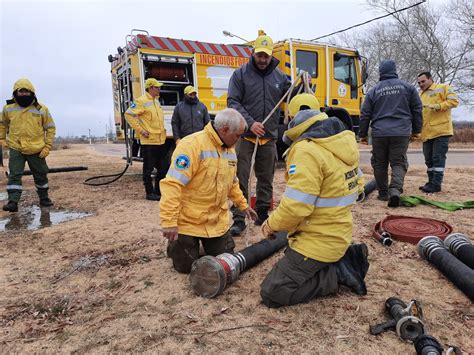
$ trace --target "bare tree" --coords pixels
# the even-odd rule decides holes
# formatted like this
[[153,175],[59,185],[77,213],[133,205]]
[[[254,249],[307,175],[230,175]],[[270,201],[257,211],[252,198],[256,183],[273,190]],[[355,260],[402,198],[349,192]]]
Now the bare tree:
[[[474,3],[470,0],[451,0],[447,5],[435,5],[427,3],[414,7],[406,11],[398,12],[387,18],[367,28],[337,37],[336,41],[359,49],[361,53],[369,58],[369,72],[370,76],[369,85],[377,81],[378,77],[378,63],[384,59],[393,59],[397,64],[400,78],[410,82],[415,82],[417,74],[423,71],[429,71],[433,74],[435,81],[448,83],[454,87],[463,101],[467,104],[474,105],[474,85],[474,55],[472,38],[474,33]],[[390,13],[418,2],[414,0],[367,0],[368,7],[378,14]]]

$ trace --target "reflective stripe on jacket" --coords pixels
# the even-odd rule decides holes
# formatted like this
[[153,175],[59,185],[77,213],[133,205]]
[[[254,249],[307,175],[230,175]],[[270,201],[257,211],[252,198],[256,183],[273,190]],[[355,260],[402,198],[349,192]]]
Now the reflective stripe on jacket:
[[354,133],[349,131],[344,131],[335,135],[323,138],[302,139],[293,144],[289,150],[286,164],[287,168],[287,186],[277,209],[270,216],[268,222],[271,229],[277,231],[289,231],[289,247],[307,257],[322,262],[336,262],[343,256],[352,239],[352,218],[351,209],[363,189],[364,183],[362,173],[358,167],[359,161],[359,153]]
[[1,116],[0,123],[0,140],[4,140],[8,134],[8,143],[10,148],[19,151],[23,154],[28,155],[39,153],[45,146],[51,149],[52,147],[56,130],[53,119],[47,107],[41,103],[33,104],[25,108],[20,106],[16,103],[4,105]]
[[[154,99],[147,91],[146,93],[134,101],[125,113],[125,117],[130,126],[135,130],[136,136],[143,145],[159,145],[164,144],[166,137],[166,131],[164,125],[164,114],[157,98]],[[141,136],[141,130],[145,130],[149,132],[149,137],[147,138]]]
[[198,237],[219,237],[225,234],[230,227],[230,214],[228,202],[229,198],[239,209],[243,210],[249,207],[239,187],[239,182],[236,176],[237,160],[235,149],[223,147],[223,143],[210,122],[204,130],[193,134],[182,139],[174,151],[170,168],[165,179],[160,182],[161,197],[160,206],[160,221],[163,228],[178,226],[178,233]]
[[[451,116],[451,109],[458,106],[459,102],[457,96],[448,84],[439,84],[433,83],[428,89],[420,93],[421,100],[423,104],[423,126],[421,136],[422,141],[424,141],[442,136],[453,136],[453,128]],[[439,104],[441,107],[439,111],[436,111],[426,106],[431,104]]]

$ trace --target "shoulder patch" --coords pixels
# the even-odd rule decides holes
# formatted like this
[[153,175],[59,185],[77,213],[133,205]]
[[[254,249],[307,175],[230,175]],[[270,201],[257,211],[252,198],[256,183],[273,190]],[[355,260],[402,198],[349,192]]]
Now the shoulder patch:
[[131,106],[129,107],[134,108],[137,106],[135,102],[132,102]]
[[290,165],[288,172],[289,175],[295,174],[296,172],[296,165],[292,164],[294,165]]
[[177,157],[174,164],[175,164],[176,169],[180,170],[184,170],[189,168],[191,164],[190,162],[190,158],[186,155],[185,154],[181,154],[177,156]]

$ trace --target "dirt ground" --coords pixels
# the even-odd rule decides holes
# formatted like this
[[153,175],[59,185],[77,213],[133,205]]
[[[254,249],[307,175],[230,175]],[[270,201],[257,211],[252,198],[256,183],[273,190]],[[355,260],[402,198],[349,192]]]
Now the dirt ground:
[[[189,286],[188,276],[174,272],[170,259],[165,257],[166,242],[160,235],[158,203],[145,200],[140,174],[141,164],[134,164],[127,175],[113,184],[101,187],[92,187],[81,184],[86,177],[119,172],[126,165],[121,158],[99,155],[89,146],[77,145],[61,150],[53,151],[48,160],[50,167],[87,165],[90,170],[72,173],[50,174],[51,197],[57,208],[93,213],[92,216],[33,231],[12,231],[0,233],[0,346],[2,353],[101,352],[145,352],[182,353],[215,352],[250,353],[272,352],[295,353],[356,353],[415,354],[413,345],[404,343],[391,331],[379,336],[369,335],[369,325],[385,320],[383,309],[384,301],[391,296],[399,297],[405,301],[415,298],[423,304],[427,330],[443,343],[460,346],[465,353],[474,353],[474,307],[469,299],[432,266],[418,257],[415,246],[399,242],[388,248],[369,237],[372,225],[388,214],[396,214],[427,217],[445,220],[457,231],[474,236],[474,209],[449,212],[427,206],[411,208],[388,209],[373,193],[366,202],[354,207],[354,241],[368,243],[370,267],[366,280],[369,294],[361,297],[344,290],[332,297],[314,300],[309,303],[280,309],[269,309],[260,303],[259,285],[272,266],[281,256],[282,251],[243,274],[216,299],[204,299],[194,295]],[[431,196],[436,200],[464,201],[474,199],[473,177],[474,168],[448,168],[442,193]],[[419,194],[418,187],[425,181],[425,167],[411,166],[406,179],[406,194]],[[24,177],[25,192],[19,208],[38,204],[32,177]],[[284,189],[283,170],[276,173],[275,196],[277,203]],[[251,227],[251,242],[259,241],[258,228]],[[6,179],[1,167],[0,191],[5,191]],[[362,170],[370,177],[371,167],[362,165]],[[236,251],[246,244],[238,237]],[[1,211],[0,219],[9,214]]]

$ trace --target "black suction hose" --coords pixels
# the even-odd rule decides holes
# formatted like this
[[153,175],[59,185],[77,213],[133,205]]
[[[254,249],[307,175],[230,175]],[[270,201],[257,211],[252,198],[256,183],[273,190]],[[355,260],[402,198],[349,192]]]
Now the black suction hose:
[[427,236],[420,240],[417,246],[420,257],[430,262],[450,280],[454,284],[469,297],[471,301],[474,301],[474,270],[466,265],[450,253],[445,247],[442,240],[435,236]]
[[[130,164],[127,162],[125,169],[121,172],[117,174],[105,175],[91,177],[87,179],[83,182],[85,185],[92,186],[100,186],[109,184],[114,182],[121,178],[129,168]],[[97,179],[103,179],[105,178],[112,178],[111,180],[103,182],[90,182]]]
[[242,271],[251,268],[260,262],[273,254],[277,251],[284,247],[287,243],[287,232],[276,232],[276,238],[272,240],[268,240],[266,239],[252,245],[235,254],[244,264]]
[[377,180],[373,179],[371,180],[365,184],[364,189],[365,198],[367,199],[368,195],[373,192],[376,188],[376,181]]
[[464,234],[460,233],[452,233],[445,239],[444,244],[449,251],[465,264],[474,270],[474,246],[468,236]]

